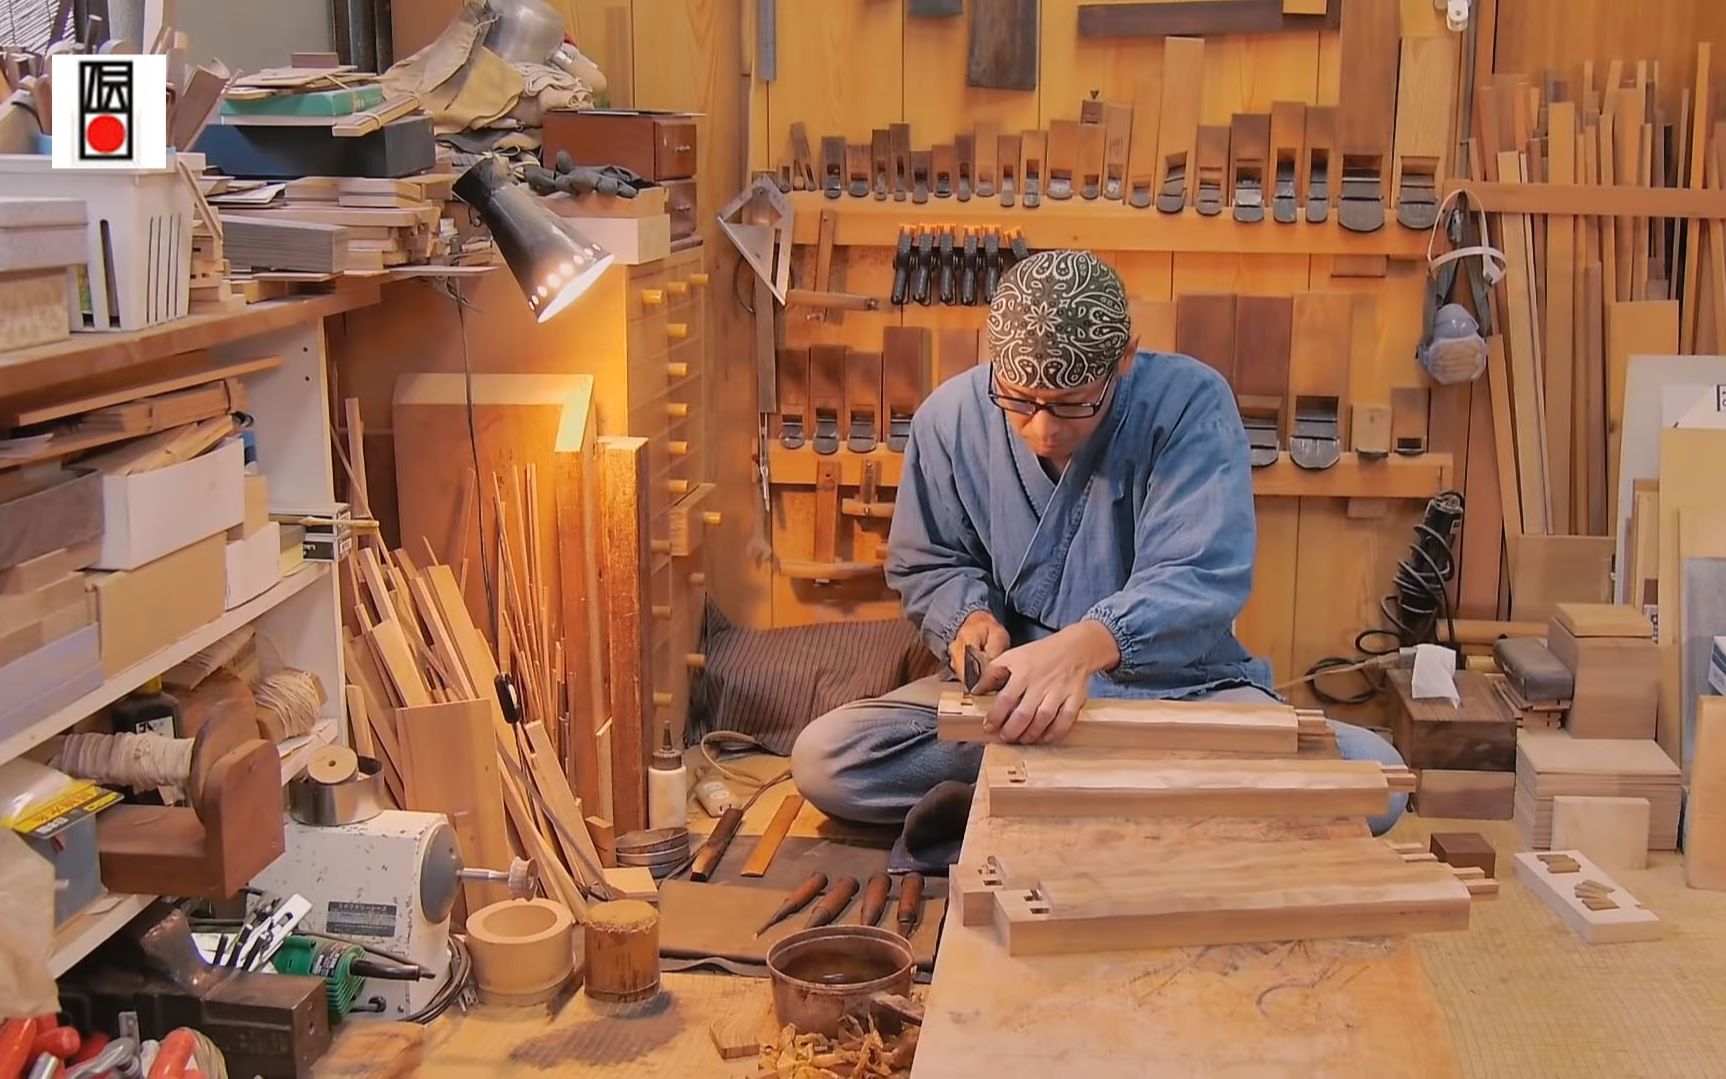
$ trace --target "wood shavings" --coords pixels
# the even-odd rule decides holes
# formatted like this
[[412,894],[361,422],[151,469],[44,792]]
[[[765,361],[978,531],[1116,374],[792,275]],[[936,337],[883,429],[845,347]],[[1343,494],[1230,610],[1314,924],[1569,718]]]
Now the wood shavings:
[[855,1018],[846,1017],[836,1040],[820,1034],[801,1034],[791,1025],[784,1026],[775,1041],[762,1046],[757,1076],[778,1079],[903,1079],[908,1076],[917,1047],[920,1027],[907,1026],[902,1033],[885,1039],[872,1021],[866,1029]]

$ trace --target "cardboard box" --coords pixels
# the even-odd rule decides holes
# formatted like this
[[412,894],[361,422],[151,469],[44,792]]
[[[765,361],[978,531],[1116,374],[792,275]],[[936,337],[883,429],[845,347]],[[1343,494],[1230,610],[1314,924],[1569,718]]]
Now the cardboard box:
[[670,254],[671,234],[671,218],[666,214],[645,217],[621,218],[565,216],[564,220],[586,239],[601,246],[614,255],[618,264],[635,265],[663,259]]
[[253,535],[270,523],[268,508],[268,484],[264,475],[248,473],[243,478],[244,514],[241,523],[229,529],[227,535],[229,541],[238,541]]
[[101,666],[107,677],[112,677],[205,624],[219,618],[224,611],[226,538],[218,532],[154,561],[127,571],[93,575],[101,640]]
[[1577,637],[1555,617],[1549,625],[1548,648],[1575,676],[1575,690],[1564,725],[1574,738],[1649,739],[1654,738],[1659,696],[1660,665],[1658,644],[1645,637]]
[[228,528],[241,523],[245,515],[244,453],[240,439],[233,438],[211,451],[187,462],[129,476],[104,476],[101,481],[104,522],[101,551],[94,566],[108,570],[131,570],[208,537],[220,537]]
[[279,526],[274,522],[266,522],[265,526],[244,539],[227,541],[225,551],[225,609],[232,609],[261,594],[279,581],[281,576],[280,539]]

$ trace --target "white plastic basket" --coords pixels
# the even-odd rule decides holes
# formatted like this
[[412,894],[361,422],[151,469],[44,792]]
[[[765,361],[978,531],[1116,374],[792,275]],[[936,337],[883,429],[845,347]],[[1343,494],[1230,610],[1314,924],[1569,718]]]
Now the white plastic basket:
[[89,304],[80,326],[75,320],[72,328],[88,331],[132,331],[180,318],[188,313],[193,215],[190,188],[177,170],[172,152],[163,170],[54,170],[46,155],[0,155],[0,196],[83,198],[87,208],[88,286]]

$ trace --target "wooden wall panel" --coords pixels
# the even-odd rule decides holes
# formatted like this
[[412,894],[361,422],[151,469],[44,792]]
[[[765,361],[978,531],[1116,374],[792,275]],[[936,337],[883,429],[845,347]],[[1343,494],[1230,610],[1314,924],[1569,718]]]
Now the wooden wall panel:
[[[768,87],[768,153],[771,159],[789,158],[789,133],[792,122],[804,122],[813,146],[819,137],[840,135],[855,143],[868,143],[872,130],[899,121],[903,113],[902,3],[877,0],[823,0],[817,3],[778,3],[777,81]],[[962,78],[962,66],[953,72],[956,79]]]
[[1297,548],[1301,500],[1286,498],[1260,498],[1255,501],[1257,524],[1257,555],[1252,592],[1235,625],[1238,638],[1251,651],[1270,660],[1276,681],[1281,684],[1297,675],[1292,671],[1296,604]]
[[1661,0],[1634,4],[1625,0],[1517,0],[1499,3],[1494,71],[1505,73],[1535,74],[1551,68],[1575,77],[1585,61],[1594,60],[1598,77],[1611,60],[1658,60],[1661,73],[1661,104],[1670,118],[1678,116],[1680,99],[1694,82],[1697,41],[1726,42],[1726,5],[1709,0]]
[[1040,104],[1040,124],[1046,126],[1051,119],[1076,118],[1081,102],[1096,90],[1106,101],[1131,102],[1141,79],[1147,78],[1161,79],[1163,51],[1161,38],[1082,40],[1075,33],[1079,4],[1088,0],[1043,0],[1041,9],[1039,83],[1036,95]]
[[968,17],[951,18],[906,18],[904,22],[904,47],[903,120],[911,125],[913,142],[921,146],[951,142],[956,132],[972,130],[977,124],[992,123],[1005,133],[1038,127],[1038,93],[968,87],[964,81],[968,41]]

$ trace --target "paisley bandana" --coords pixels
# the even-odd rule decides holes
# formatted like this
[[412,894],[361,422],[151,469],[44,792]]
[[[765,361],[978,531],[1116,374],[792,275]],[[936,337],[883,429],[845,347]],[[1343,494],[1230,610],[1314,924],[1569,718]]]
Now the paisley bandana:
[[1004,274],[992,299],[987,323],[989,347],[1000,379],[1023,388],[1058,391],[1076,388],[1104,378],[1121,358],[1131,338],[1131,325],[1123,283],[1113,269],[1088,251],[1043,251],[1029,257]]

